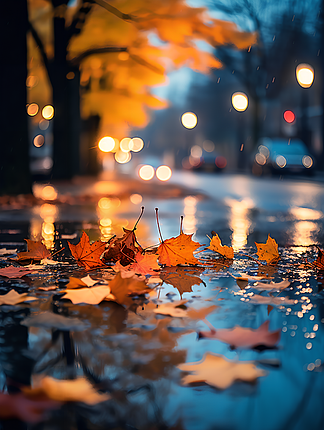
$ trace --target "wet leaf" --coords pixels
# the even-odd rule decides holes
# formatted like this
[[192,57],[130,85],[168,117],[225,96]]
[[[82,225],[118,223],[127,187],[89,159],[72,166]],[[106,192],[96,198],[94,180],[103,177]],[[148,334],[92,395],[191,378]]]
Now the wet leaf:
[[289,287],[290,286],[290,282],[288,280],[284,280],[282,281],[277,283],[273,282],[267,283],[261,282],[257,282],[254,286],[253,284],[253,288],[270,291],[275,290],[283,290]]
[[9,278],[20,278],[28,274],[34,273],[33,272],[29,270],[23,269],[21,267],[17,267],[10,265],[12,266],[9,266],[4,268],[0,268],[0,276],[3,276]]
[[220,355],[210,353],[206,353],[201,361],[190,363],[182,364],[178,366],[179,369],[186,372],[192,372],[193,374],[184,377],[181,382],[185,385],[201,383],[205,383],[220,389],[225,389],[232,385],[237,380],[248,382],[254,382],[259,377],[267,375],[263,370],[257,368],[253,362],[238,362],[229,360]]
[[298,303],[298,300],[291,299],[288,297],[277,297],[267,296],[255,295],[249,298],[250,302],[260,304],[267,304],[279,306],[282,305],[294,305]]
[[111,295],[111,289],[106,285],[104,286],[93,287],[89,288],[69,289],[62,291],[66,294],[61,298],[70,300],[74,304],[83,303],[95,305],[103,301],[104,299],[109,297],[110,301],[115,299],[115,297]]
[[[162,268],[158,265],[157,260],[157,255],[154,255],[142,254],[138,251],[135,257],[135,261],[131,264],[127,266],[124,268],[135,273],[133,274],[152,275],[156,275],[158,271]],[[120,270],[121,269],[123,268],[119,266]]]
[[254,242],[257,248],[257,254],[260,260],[264,260],[268,263],[273,263],[277,261],[280,257],[278,250],[278,245],[275,240],[268,235],[267,243],[263,244]]
[[145,282],[134,277],[130,278],[123,278],[119,272],[113,280],[109,281],[109,286],[111,290],[111,294],[115,297],[115,301],[120,304],[124,305],[129,306],[133,303],[131,296],[137,294],[139,295],[144,294],[152,289],[147,286]]
[[201,246],[198,242],[194,242],[192,239],[193,234],[189,235],[182,233],[179,236],[164,240],[160,245],[157,252],[159,257],[159,263],[168,266],[174,266],[180,264],[185,264],[183,265],[192,264],[194,265],[200,262],[194,257],[193,252],[197,250]]
[[324,270],[324,251],[319,248],[318,249],[318,254],[317,258],[314,262],[313,264],[320,270]]
[[27,239],[24,240],[27,242],[27,252],[21,252],[17,253],[17,255],[18,261],[29,260],[33,260],[40,261],[44,259],[49,259],[51,258],[51,254],[47,249],[44,244],[40,241],[34,241]]
[[235,348],[253,348],[260,346],[273,347],[279,342],[280,338],[281,330],[269,331],[269,321],[265,321],[259,328],[255,329],[247,328],[236,326],[231,329],[220,329],[211,330],[207,332],[199,332],[199,338],[203,338],[216,339],[226,343],[230,345]]
[[106,247],[106,242],[96,241],[90,245],[89,236],[83,231],[81,238],[78,244],[74,245],[68,242],[69,248],[78,265],[84,267],[88,270],[99,267],[107,267],[100,258]]
[[47,376],[40,379],[35,387],[31,388],[23,388],[23,392],[29,396],[42,393],[48,398],[56,401],[65,402],[80,402],[92,405],[108,400],[110,396],[106,394],[100,394],[89,382],[86,378],[79,378],[72,380],[60,380]]
[[224,257],[228,259],[233,259],[234,257],[234,251],[232,247],[229,247],[225,245],[223,246],[219,237],[218,234],[214,233],[216,234],[211,238],[210,245],[208,248],[218,253]]
[[87,286],[90,287],[96,284],[99,281],[97,281],[93,279],[88,275],[87,276],[80,279],[78,278],[73,277],[69,277],[69,282],[66,286],[67,289],[71,289],[80,288]]
[[19,294],[13,289],[11,289],[8,293],[4,295],[0,295],[0,305],[14,305],[27,301],[31,301],[38,300],[34,297],[28,296],[28,294],[26,293]]

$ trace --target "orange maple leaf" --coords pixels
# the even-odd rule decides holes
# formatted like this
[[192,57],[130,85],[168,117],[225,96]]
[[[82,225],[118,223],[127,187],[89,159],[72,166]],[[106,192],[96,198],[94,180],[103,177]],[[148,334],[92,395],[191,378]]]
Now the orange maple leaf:
[[324,251],[319,248],[318,249],[318,254],[317,258],[314,262],[313,265],[317,267],[320,270],[324,270]]
[[106,247],[106,243],[101,241],[96,241],[90,245],[89,236],[83,231],[80,241],[77,245],[73,245],[68,241],[69,248],[73,257],[76,259],[78,265],[84,267],[88,270],[99,267],[106,267],[106,265],[101,261],[100,257],[104,251]]
[[51,257],[51,254],[47,249],[44,244],[40,241],[34,241],[27,239],[25,239],[27,243],[27,250],[28,251],[24,252],[17,253],[18,261],[27,260],[35,260],[39,261]]
[[157,253],[159,257],[159,262],[167,266],[173,266],[181,264],[192,264],[196,265],[199,261],[194,257],[193,252],[201,246],[198,242],[194,242],[192,239],[193,234],[189,235],[182,233],[176,237],[164,240],[160,245],[158,249]]
[[139,280],[134,277],[130,278],[123,278],[120,272],[115,277],[115,278],[109,281],[109,285],[112,295],[116,297],[116,302],[122,305],[131,306],[133,301],[131,296],[138,294],[139,295],[144,294],[147,292],[151,291],[151,288],[147,287],[146,283],[142,280]]
[[126,267],[128,268],[126,269],[133,270],[136,274],[149,275],[147,274],[153,275],[162,268],[157,264],[157,255],[154,255],[142,254],[138,252],[135,257],[135,262]]
[[257,254],[260,260],[263,260],[267,262],[265,263],[272,263],[278,260],[280,257],[278,250],[278,245],[276,241],[268,235],[267,243],[263,244],[254,242],[257,248]]
[[225,245],[223,246],[219,237],[218,234],[215,233],[211,239],[210,245],[208,248],[218,253],[228,259],[233,259],[234,257],[234,251],[232,247],[229,247]]

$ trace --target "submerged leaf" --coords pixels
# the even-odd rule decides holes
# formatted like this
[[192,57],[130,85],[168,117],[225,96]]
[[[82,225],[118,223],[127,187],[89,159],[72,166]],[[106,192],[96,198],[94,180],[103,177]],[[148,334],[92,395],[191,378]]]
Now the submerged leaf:
[[27,301],[31,301],[38,300],[34,297],[28,296],[28,294],[26,293],[19,294],[13,289],[11,289],[8,293],[4,295],[0,295],[0,305],[14,305]]
[[34,273],[32,271],[24,269],[20,267],[16,267],[11,265],[11,266],[6,267],[4,268],[0,268],[0,276],[3,276],[9,278],[20,278],[28,274]]
[[253,362],[240,362],[229,360],[220,355],[210,353],[206,353],[201,361],[191,363],[181,364],[177,366],[180,370],[194,373],[183,377],[182,382],[184,385],[201,383],[205,383],[220,389],[225,389],[232,385],[235,381],[239,380],[247,382],[254,382],[259,377],[267,375],[263,370],[257,368]]

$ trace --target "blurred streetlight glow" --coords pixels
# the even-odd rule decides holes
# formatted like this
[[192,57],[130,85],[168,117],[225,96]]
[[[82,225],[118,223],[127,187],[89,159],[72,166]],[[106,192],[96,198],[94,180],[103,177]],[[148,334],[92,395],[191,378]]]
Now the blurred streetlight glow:
[[39,107],[36,103],[32,103],[28,105],[27,110],[27,114],[30,116],[34,116],[38,113],[39,109]]
[[195,158],[200,158],[202,155],[202,148],[200,146],[196,145],[195,145],[191,148],[190,155]]
[[35,136],[33,142],[34,146],[36,147],[40,147],[44,144],[45,140],[43,135],[39,134],[40,135]]
[[150,165],[144,165],[139,169],[139,173],[140,178],[146,181],[147,181],[151,180],[154,176],[154,168]]
[[232,104],[235,110],[241,112],[245,111],[247,109],[248,105],[248,98],[245,93],[239,92],[235,92],[232,96]]
[[130,151],[130,145],[131,139],[129,138],[123,138],[120,142],[120,149],[121,151],[126,153]]
[[141,195],[139,194],[132,194],[130,197],[131,204],[132,203],[136,205],[141,203],[143,199]]
[[160,166],[159,166],[156,171],[156,177],[161,181],[167,181],[171,178],[172,174],[172,170],[168,166],[164,165]]
[[299,84],[302,88],[309,88],[312,84],[314,80],[314,70],[310,65],[303,63],[304,64],[299,64],[296,69],[296,78]]
[[129,143],[129,146],[130,150],[134,152],[138,152],[142,150],[144,146],[144,143],[142,139],[138,137],[135,137],[134,139],[133,137]]
[[128,163],[131,159],[131,153],[129,152],[117,151],[115,154],[115,160],[120,164],[124,164]]
[[53,106],[49,105],[46,105],[42,110],[42,115],[44,119],[49,120],[53,118],[54,114],[54,110]]
[[106,136],[101,139],[100,140],[98,144],[99,149],[103,152],[107,152],[105,153],[112,151],[115,147],[115,141],[112,137]]
[[197,121],[197,117],[194,113],[190,112],[187,112],[182,115],[181,120],[183,126],[188,129],[192,129],[197,125],[198,119]]

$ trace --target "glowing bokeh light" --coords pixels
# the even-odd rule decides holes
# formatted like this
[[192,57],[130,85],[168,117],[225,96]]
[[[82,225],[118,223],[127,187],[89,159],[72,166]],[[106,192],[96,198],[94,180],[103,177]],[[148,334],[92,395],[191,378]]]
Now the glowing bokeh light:
[[295,121],[295,116],[294,112],[293,112],[290,110],[286,110],[283,115],[284,120],[288,123],[291,124]]
[[41,198],[44,200],[54,200],[56,199],[58,194],[56,190],[53,186],[49,185],[48,185],[44,187],[43,188],[41,192]]
[[216,166],[221,169],[225,168],[227,164],[227,161],[225,157],[220,155],[216,157],[215,162]]
[[115,159],[119,164],[123,164],[128,163],[131,159],[131,153],[129,152],[117,151],[115,154]]
[[33,117],[34,116],[38,113],[39,109],[39,107],[36,103],[32,103],[28,105],[27,109],[27,113],[28,115]]
[[111,226],[112,222],[113,221],[109,218],[102,218],[100,221],[100,225],[104,227],[108,227]]
[[39,147],[43,146],[44,142],[45,144],[45,139],[43,135],[39,134],[41,135],[38,135],[34,137],[33,142],[34,146],[39,148]]
[[36,86],[38,82],[38,77],[33,75],[30,76],[29,75],[26,81],[26,85],[28,88],[32,88]]
[[104,197],[99,200],[98,205],[100,209],[109,209],[111,206],[111,199]]
[[42,115],[44,119],[49,120],[53,118],[54,116],[54,110],[53,106],[50,105],[46,105],[42,110]]
[[215,148],[215,144],[213,142],[209,140],[205,140],[203,143],[203,149],[207,152],[213,152]]
[[280,155],[279,154],[276,158],[276,163],[280,168],[284,168],[286,165],[286,158],[284,156]]
[[154,176],[154,168],[150,165],[143,165],[139,170],[138,175],[139,173],[140,178],[146,181],[147,181],[151,180]]
[[307,155],[306,155],[302,158],[302,162],[305,167],[308,168],[312,167],[313,163],[313,161],[311,157]]
[[241,112],[245,111],[247,109],[248,105],[248,98],[245,93],[239,92],[235,92],[232,96],[232,104],[235,110]]
[[66,78],[69,80],[73,80],[75,76],[75,73],[71,71],[66,74]]
[[38,127],[39,125],[40,130],[44,130],[43,131],[47,129],[48,129],[49,125],[49,121],[43,119],[43,120],[40,121]]
[[194,145],[191,149],[190,153],[192,157],[196,158],[200,158],[202,155],[202,148],[200,146],[196,145]]
[[139,194],[132,194],[130,197],[131,204],[132,203],[136,205],[141,203],[143,199],[141,195]]
[[138,137],[134,137],[136,138],[132,138],[129,144],[129,146],[130,150],[134,152],[138,152],[142,150],[144,146],[144,143],[142,139]]
[[193,129],[197,124],[198,120],[196,115],[192,112],[185,112],[181,117],[181,122],[184,127],[188,129]]
[[102,138],[101,138],[98,144],[99,149],[103,152],[107,153],[112,151],[115,147],[115,141],[112,137],[106,136]]
[[131,139],[129,138],[123,138],[120,142],[120,149],[121,151],[126,153],[130,151],[131,150],[130,145]]
[[305,88],[309,88],[313,84],[314,78],[314,69],[309,65],[304,63],[299,65],[296,68],[296,77],[298,82],[301,87]]
[[156,177],[161,181],[167,181],[171,178],[172,174],[172,170],[168,166],[164,165],[160,166],[159,166],[156,171]]
[[255,160],[257,164],[261,165],[261,166],[266,164],[267,159],[264,154],[260,153],[257,153],[255,156]]

